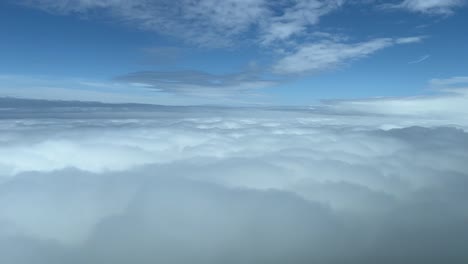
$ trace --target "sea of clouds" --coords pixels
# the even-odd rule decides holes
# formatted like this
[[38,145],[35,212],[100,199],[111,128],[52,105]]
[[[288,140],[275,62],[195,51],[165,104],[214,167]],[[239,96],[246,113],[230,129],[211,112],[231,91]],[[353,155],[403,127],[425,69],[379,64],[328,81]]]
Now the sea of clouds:
[[360,113],[336,112],[347,104],[320,109],[292,108],[149,107],[135,106],[38,104],[16,102],[0,110],[0,264],[66,264],[235,263],[468,263],[468,142],[467,123],[442,117]]

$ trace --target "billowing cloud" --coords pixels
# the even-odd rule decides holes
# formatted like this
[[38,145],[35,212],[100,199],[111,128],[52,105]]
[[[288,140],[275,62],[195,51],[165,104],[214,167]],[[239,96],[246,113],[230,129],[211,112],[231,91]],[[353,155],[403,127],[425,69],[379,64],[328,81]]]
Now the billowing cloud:
[[[376,116],[369,107],[366,113],[322,109],[179,107],[76,104],[71,106],[46,101],[42,106],[12,102],[1,109],[0,142],[0,262],[20,264],[101,263],[355,263],[465,263],[468,259],[465,248],[468,241],[468,212],[463,202],[467,200],[468,121],[443,114],[437,119],[407,107],[405,116],[387,111]],[[418,107],[427,107],[435,102],[421,100]]]

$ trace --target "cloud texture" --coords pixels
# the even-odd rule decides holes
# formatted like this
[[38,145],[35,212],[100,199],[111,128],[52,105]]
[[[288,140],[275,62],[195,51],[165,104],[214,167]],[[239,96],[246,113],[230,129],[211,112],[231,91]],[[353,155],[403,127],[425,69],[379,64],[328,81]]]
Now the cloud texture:
[[279,84],[281,81],[270,80],[260,77],[256,71],[250,71],[233,74],[217,75],[196,71],[163,72],[148,71],[146,72],[137,72],[117,77],[115,80],[126,83],[133,83],[144,84],[146,88],[150,88],[158,91],[183,95],[217,97],[224,97],[246,93],[252,93],[253,90],[269,87]]
[[228,0],[224,1],[204,0],[178,0],[174,1],[164,0],[155,1],[137,0],[131,1],[119,0],[23,0],[19,3],[54,13],[65,14],[79,14],[87,16],[100,15],[104,14],[143,29],[171,35],[202,46],[229,46],[239,39],[240,34],[253,30],[257,32],[259,42],[267,44],[277,41],[282,41],[294,36],[305,33],[306,28],[317,23],[320,17],[329,13],[342,5],[344,0],[309,0],[277,1],[273,2],[264,0]]
[[405,1],[395,6],[400,8],[404,8],[410,11],[415,12],[425,13],[432,14],[440,14],[447,15],[452,14],[454,9],[458,7],[462,6],[466,4],[466,0],[403,0]]
[[1,109],[0,152],[0,262],[17,264],[42,263],[344,263],[466,263],[468,256],[465,249],[468,238],[468,211],[466,207],[468,180],[468,142],[467,123],[438,120],[416,115],[403,118],[388,112],[377,117],[368,113],[353,114],[335,113],[306,109],[246,109],[122,106],[100,105],[75,105],[71,107],[46,102],[40,107],[26,105]]
[[277,62],[273,69],[274,72],[282,74],[297,74],[314,73],[330,69],[370,55],[378,51],[395,45],[413,43],[421,41],[423,37],[409,37],[396,39],[388,38],[384,38],[374,39],[366,42],[358,43],[342,43],[334,41],[325,41],[302,46],[295,51],[289,54]]

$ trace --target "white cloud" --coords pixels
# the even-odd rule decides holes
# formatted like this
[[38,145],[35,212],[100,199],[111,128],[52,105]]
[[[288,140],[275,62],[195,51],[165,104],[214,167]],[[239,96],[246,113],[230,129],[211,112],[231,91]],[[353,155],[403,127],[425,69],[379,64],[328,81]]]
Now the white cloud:
[[280,74],[297,74],[312,73],[330,69],[354,60],[365,57],[385,48],[400,44],[414,43],[421,41],[422,37],[410,37],[408,38],[399,38],[395,39],[389,38],[380,38],[371,40],[366,42],[354,43],[347,43],[332,41],[327,41],[316,43],[306,44],[299,47],[294,51],[277,62],[273,67],[273,71]]
[[445,79],[434,79],[430,80],[430,85],[434,87],[448,87],[456,85],[468,85],[468,76],[456,76],[458,77],[453,77]]
[[9,108],[0,110],[3,118],[0,129],[0,244],[4,252],[0,257],[2,263],[126,263],[183,262],[210,263],[252,261],[262,263],[293,261],[297,263],[325,262],[334,264],[346,259],[353,263],[400,262],[400,255],[421,264],[438,257],[458,262],[467,258],[465,250],[467,209],[463,201],[467,199],[468,120],[452,112],[467,97],[461,92],[429,98],[373,101],[361,108],[361,113],[351,112],[353,104],[337,103],[334,114],[330,110],[238,108],[192,107],[170,107],[114,105],[98,106],[47,102],[36,104],[3,101]]
[[260,19],[267,16],[266,0],[244,0],[240,1],[230,0],[224,1],[202,0],[152,1],[138,0],[134,1],[120,0],[96,0],[92,1],[86,0],[26,0],[22,2],[26,5],[55,13],[66,14],[76,13],[88,16],[93,16],[93,11],[103,11],[104,14],[115,18],[119,21],[133,25],[145,30],[153,31],[178,37],[192,43],[204,46],[223,46],[230,45],[236,35],[247,30]]
[[[463,203],[467,198],[468,121],[455,115],[446,103],[456,103],[455,95],[440,95],[431,99],[411,100],[409,106],[402,100],[391,106],[406,112],[406,116],[390,111],[386,101],[375,102],[359,114],[345,107],[333,113],[329,110],[192,107],[108,106],[76,105],[71,108],[61,103],[46,102],[41,106],[15,101],[2,111],[3,120],[0,126],[0,241],[2,263],[77,263],[230,263],[250,262],[259,263],[341,263],[344,258],[350,263],[400,263],[410,259],[414,263],[424,263],[438,258],[460,264],[468,258],[465,250],[468,213]],[[431,115],[420,112],[420,108],[431,109]]]
[[434,95],[419,96],[409,97],[381,98],[358,100],[348,100],[329,102],[326,108],[343,113],[354,113],[375,115],[396,116],[410,120],[416,117],[421,117],[430,123],[439,125],[448,124],[454,125],[459,124],[466,125],[468,122],[468,88],[451,88],[447,85],[460,83],[461,79],[453,78],[451,79],[435,81],[433,79],[430,83],[444,88],[437,91],[438,93]]
[[[112,1],[64,0],[57,1],[47,0],[24,0],[23,4],[55,13],[64,14],[76,13],[85,16],[110,16],[119,21],[136,26],[144,30],[152,31],[165,35],[170,35],[192,44],[207,47],[224,47],[242,43],[250,45],[258,45],[263,49],[268,49],[280,55],[287,55],[273,65],[274,73],[279,74],[309,73],[329,69],[352,60],[368,56],[379,50],[393,45],[419,42],[424,38],[419,36],[403,38],[380,38],[358,43],[349,43],[343,42],[344,37],[321,32],[315,27],[321,18],[343,7],[348,2],[344,0],[296,0],[292,1],[238,0],[219,1],[211,0],[177,0],[148,1],[140,0],[134,1],[116,0]],[[213,94],[219,91],[195,85],[184,87],[169,87],[165,90],[193,91],[198,89]],[[256,82],[240,84],[241,89],[248,86],[257,87],[263,87],[271,85],[265,82]],[[174,56],[174,51],[169,51],[168,57]],[[237,86],[228,86],[230,90],[235,90]]]
[[419,36],[415,36],[413,37],[407,37],[399,38],[395,39],[395,43],[398,44],[409,44],[421,42],[424,38],[425,37]]
[[415,60],[408,62],[408,64],[417,64],[422,62],[425,61],[430,58],[430,55],[425,55]]
[[[284,40],[302,32],[309,26],[317,23],[320,17],[327,14],[342,5],[343,0],[302,0],[287,2],[271,2],[263,0],[239,0],[217,1],[211,0],[145,1],[141,0],[135,1],[116,0],[112,1],[64,0],[57,1],[47,0],[24,0],[24,4],[51,12],[63,14],[75,13],[93,16],[91,11],[100,10],[107,14],[127,23],[133,24],[143,29],[176,36],[190,42],[203,46],[229,46],[234,42],[246,38],[238,36],[253,29],[257,29],[258,40],[264,44],[279,40]],[[277,13],[278,8],[283,9],[285,12]]]
[[423,13],[434,14],[445,14],[445,15],[453,13],[453,10],[458,7],[462,6],[467,2],[464,0],[406,0],[396,5],[392,5],[392,7],[397,8],[402,8],[406,9],[410,11]]
[[[315,31],[312,27],[318,23],[321,18],[342,7],[349,1],[341,0],[296,0],[292,1],[236,0],[217,1],[213,0],[183,0],[171,1],[167,0],[153,1],[137,0],[133,1],[121,0],[21,0],[22,4],[54,13],[65,14],[78,14],[91,17],[96,15],[113,17],[117,20],[143,29],[177,37],[191,43],[203,46],[230,46],[237,42],[252,41],[268,46],[274,44],[294,43],[296,37],[303,37],[304,33],[311,34]],[[391,7],[405,8],[415,11],[437,13],[448,13],[453,8],[463,4],[464,0],[450,0],[446,1],[434,0],[425,1],[413,0],[407,0]]]
[[285,9],[282,15],[273,17],[265,21],[260,38],[262,44],[271,44],[277,41],[281,41],[288,40],[292,37],[306,33],[308,27],[317,23],[321,17],[337,9],[343,5],[344,1],[342,0],[330,0],[326,1],[314,0],[308,1],[294,1],[295,4],[286,8]]

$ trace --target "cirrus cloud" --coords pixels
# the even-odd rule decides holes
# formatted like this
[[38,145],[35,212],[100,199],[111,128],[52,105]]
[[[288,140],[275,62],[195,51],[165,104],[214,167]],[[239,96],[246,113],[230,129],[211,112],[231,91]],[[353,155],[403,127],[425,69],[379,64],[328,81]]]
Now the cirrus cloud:
[[424,38],[421,37],[393,38],[380,38],[371,40],[366,42],[354,43],[347,43],[332,41],[327,41],[303,45],[281,59],[273,66],[273,71],[280,74],[301,74],[318,72],[336,67],[351,61],[365,57],[385,48],[401,44],[407,44],[419,42]]
[[454,9],[458,7],[463,6],[467,2],[464,0],[405,0],[394,7],[403,8],[413,12],[416,12],[432,14],[452,14]]

